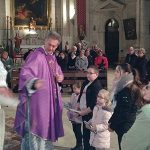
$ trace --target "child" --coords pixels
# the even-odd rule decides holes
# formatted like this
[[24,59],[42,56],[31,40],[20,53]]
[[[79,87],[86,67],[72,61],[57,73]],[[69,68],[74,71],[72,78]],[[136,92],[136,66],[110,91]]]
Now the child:
[[110,105],[109,96],[109,92],[107,90],[103,89],[99,91],[97,98],[97,103],[95,107],[94,108],[93,112],[93,116],[91,120],[89,121],[90,127],[86,125],[86,127],[90,129],[91,130],[90,141],[89,141],[91,146],[93,146],[93,149],[100,150],[105,150],[110,148],[110,132],[108,130],[108,122],[112,114],[108,106]]
[[[76,139],[76,146],[70,150],[81,150],[83,149],[82,144],[82,134],[81,130],[82,120],[81,116],[79,117],[80,116],[76,113],[72,111],[68,111],[67,113],[68,117],[72,124],[73,131]],[[69,104],[69,107],[72,109],[76,109],[78,108],[77,103],[78,97],[80,93],[81,85],[81,83],[76,83],[74,84],[73,85],[73,92],[74,92],[71,97]]]

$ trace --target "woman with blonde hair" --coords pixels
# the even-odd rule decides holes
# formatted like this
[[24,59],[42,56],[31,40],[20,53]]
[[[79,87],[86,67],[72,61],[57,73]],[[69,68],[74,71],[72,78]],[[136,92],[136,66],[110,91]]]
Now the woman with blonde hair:
[[109,92],[107,90],[103,89],[101,90],[100,90],[97,97],[97,101],[96,106],[95,106],[93,111],[93,115],[92,119],[88,122],[90,126],[86,125],[87,128],[91,131],[90,140],[90,145],[94,148],[91,148],[91,150],[95,150],[93,149],[100,150],[106,150],[110,148],[110,132],[108,130],[108,122],[112,114],[110,107],[111,102],[110,101],[109,96]]

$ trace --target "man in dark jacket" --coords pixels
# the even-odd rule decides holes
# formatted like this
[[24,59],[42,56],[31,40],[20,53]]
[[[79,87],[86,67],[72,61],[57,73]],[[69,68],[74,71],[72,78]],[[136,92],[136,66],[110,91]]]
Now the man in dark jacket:
[[137,58],[137,56],[135,54],[135,49],[132,47],[131,46],[128,50],[128,54],[126,55],[125,62],[126,63],[130,64],[132,67],[135,67],[136,62]]
[[147,73],[147,78],[150,82],[150,59],[149,59],[146,65]]

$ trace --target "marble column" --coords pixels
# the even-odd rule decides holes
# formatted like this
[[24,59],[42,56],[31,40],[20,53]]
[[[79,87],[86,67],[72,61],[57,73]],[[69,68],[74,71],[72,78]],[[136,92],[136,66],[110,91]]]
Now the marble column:
[[1,2],[0,7],[0,45],[4,42],[6,41],[6,31],[5,33],[6,29],[6,13],[5,4],[5,0],[1,0],[0,4]]
[[146,49],[147,55],[146,53],[147,58],[150,58],[150,41],[149,43],[150,39],[150,1],[146,0],[144,0],[143,3],[143,8],[142,6],[143,11],[142,11],[143,13],[141,22],[142,22],[141,38],[141,47],[144,47]]
[[55,29],[55,0],[51,0],[51,5],[50,3],[51,7],[51,12],[49,13],[51,13],[50,17],[52,22],[51,21],[52,25],[52,30]]
[[62,25],[61,23],[62,31],[62,42],[63,46],[66,40],[67,42],[67,27],[66,29],[67,23],[67,0],[61,0],[62,4],[61,2],[62,12],[61,18],[62,16]]
[[69,32],[70,40],[70,46],[72,46],[76,41],[75,35],[76,33],[76,27],[75,29],[76,25],[75,27],[76,23],[75,10],[75,1],[74,0],[70,0],[69,3],[69,25],[70,29],[69,27],[70,31],[69,30],[70,34]]

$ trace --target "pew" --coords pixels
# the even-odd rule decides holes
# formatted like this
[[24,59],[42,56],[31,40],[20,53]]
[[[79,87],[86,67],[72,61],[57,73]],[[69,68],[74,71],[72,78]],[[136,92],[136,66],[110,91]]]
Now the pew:
[[[72,89],[72,85],[77,82],[83,82],[86,78],[86,72],[80,71],[65,71],[63,72],[64,74],[64,79],[62,83],[61,84],[63,88],[66,86],[70,86]],[[18,69],[12,69],[11,85],[12,90],[16,87],[18,86],[19,78],[19,76],[20,68]],[[100,71],[99,76],[99,80],[100,80],[103,87],[103,88],[107,89],[107,72],[105,69],[104,71]]]
[[[83,82],[86,78],[86,72],[80,71],[65,71],[63,72],[64,74],[64,79],[62,83],[62,85],[70,85],[72,87],[73,84],[77,82]],[[106,70],[102,70],[101,72],[100,70],[99,76],[100,77],[98,77],[101,82],[101,83],[103,87],[103,88],[107,89],[107,72]]]

